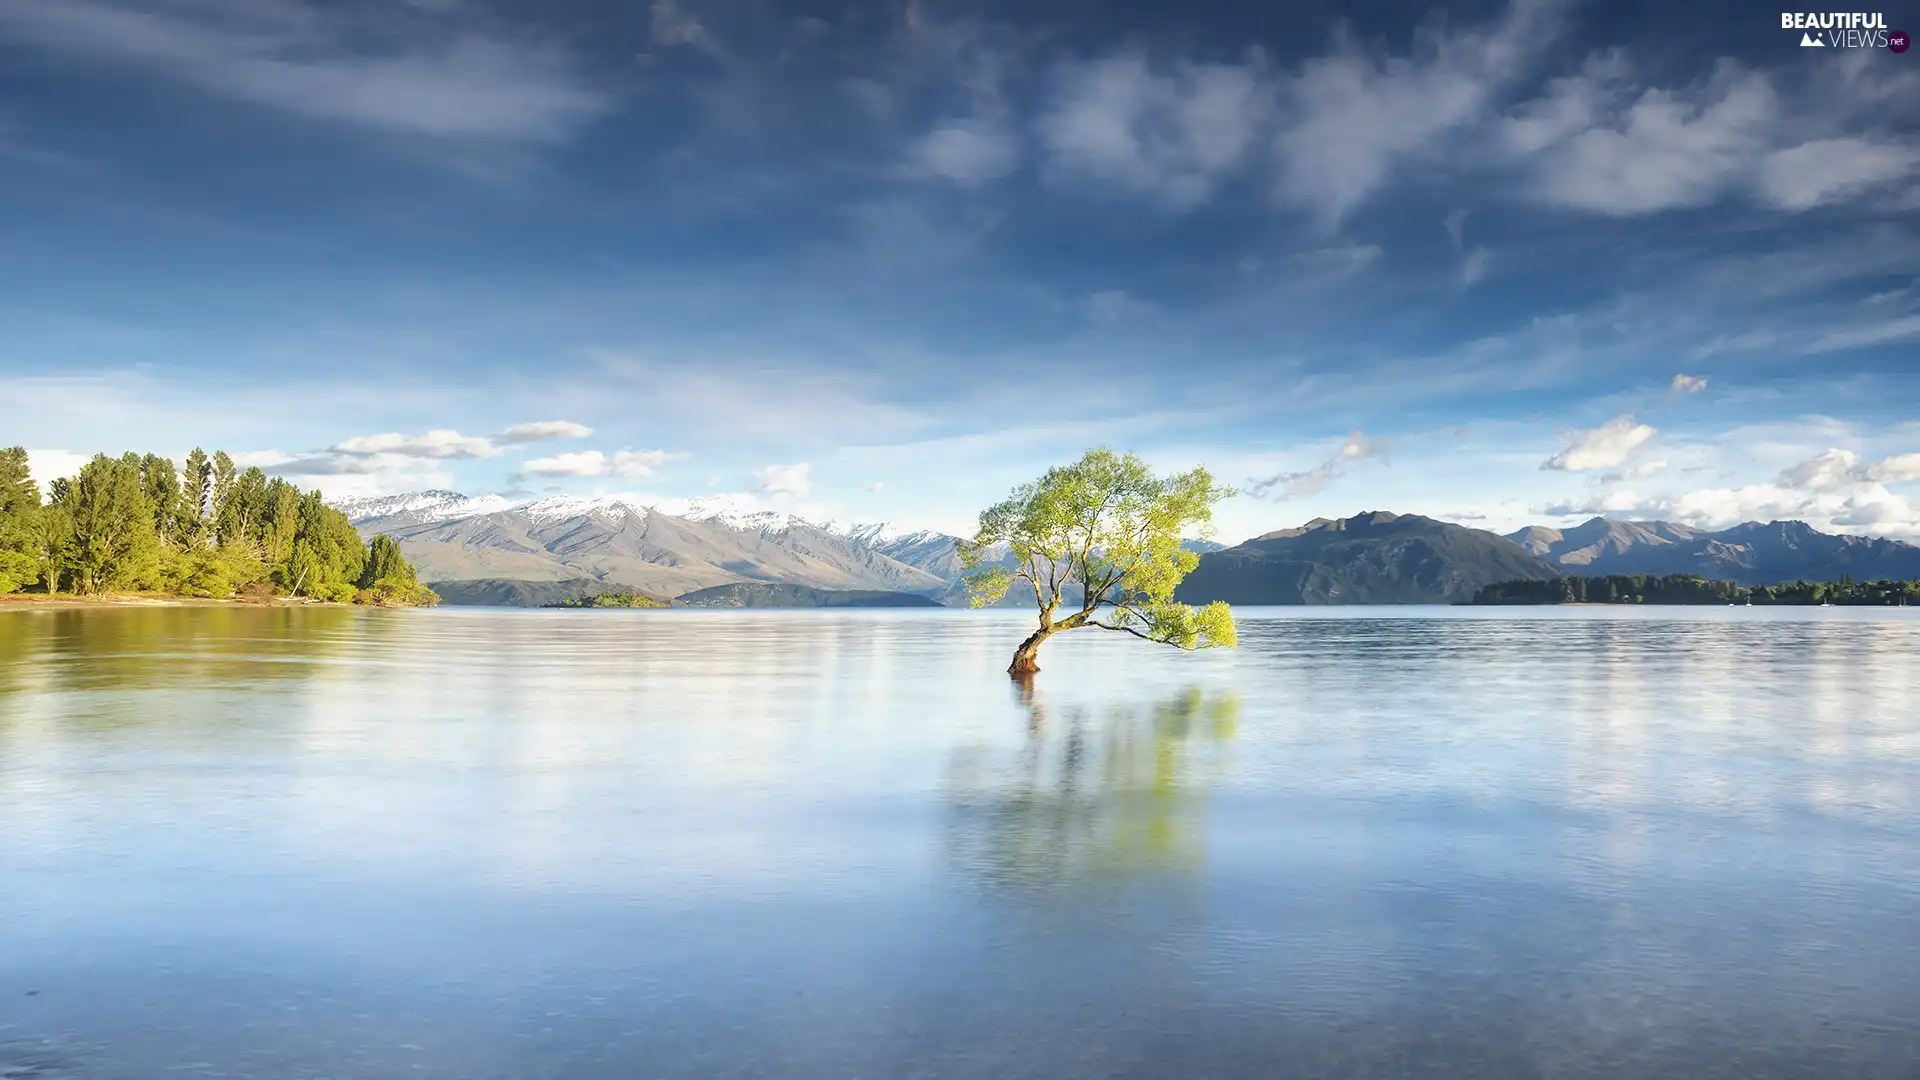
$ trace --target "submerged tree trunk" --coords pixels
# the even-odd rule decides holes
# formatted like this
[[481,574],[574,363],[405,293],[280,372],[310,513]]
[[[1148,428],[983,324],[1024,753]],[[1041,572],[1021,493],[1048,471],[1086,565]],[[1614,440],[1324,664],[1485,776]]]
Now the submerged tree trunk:
[[1038,672],[1037,654],[1040,646],[1055,630],[1050,627],[1043,627],[1032,634],[1017,649],[1008,672],[1017,679]]

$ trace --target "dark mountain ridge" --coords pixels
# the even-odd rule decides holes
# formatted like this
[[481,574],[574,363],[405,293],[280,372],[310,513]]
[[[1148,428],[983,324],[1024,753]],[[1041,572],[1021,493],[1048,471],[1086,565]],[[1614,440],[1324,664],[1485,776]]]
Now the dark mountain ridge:
[[1624,521],[1597,517],[1565,531],[1532,527],[1507,536],[1540,556],[1562,573],[1573,575],[1643,574],[1659,575],[1684,574],[1747,585],[1778,584],[1798,580],[1815,581],[1920,579],[1920,547],[1893,539],[1824,533],[1801,521],[1747,522],[1716,532],[1660,521]]
[[1555,576],[1553,567],[1512,541],[1492,533],[1421,516],[1375,511],[1340,520],[1316,519],[1303,526],[1269,533],[1237,546],[1204,555],[1175,595],[1182,601],[1195,604],[1221,600],[1236,604],[1401,604],[1462,602],[1493,582]]

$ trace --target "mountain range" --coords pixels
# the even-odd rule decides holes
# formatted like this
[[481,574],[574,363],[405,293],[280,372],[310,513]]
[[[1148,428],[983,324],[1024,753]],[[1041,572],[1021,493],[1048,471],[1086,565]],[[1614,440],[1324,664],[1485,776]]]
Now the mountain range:
[[[547,499],[516,503],[499,496],[468,497],[448,490],[335,501],[363,533],[392,535],[428,582],[450,603],[532,605],[621,585],[665,599],[716,586],[757,583],[795,585],[827,590],[913,593],[946,603],[963,603],[957,537],[933,531],[898,529],[883,523],[817,523],[774,512],[742,512],[721,502],[678,504],[673,512],[615,497]],[[1319,519],[1227,547],[1201,539],[1186,542],[1202,559],[1178,592],[1180,600],[1260,604],[1448,603],[1468,599],[1482,587],[1499,581],[1572,575],[1687,573],[1757,585],[1797,580],[1920,578],[1920,547],[1894,540],[1822,533],[1801,522],[1746,523],[1715,533],[1676,523],[1595,518],[1569,529],[1530,527],[1505,535],[1415,515],[1375,511],[1344,519]]]

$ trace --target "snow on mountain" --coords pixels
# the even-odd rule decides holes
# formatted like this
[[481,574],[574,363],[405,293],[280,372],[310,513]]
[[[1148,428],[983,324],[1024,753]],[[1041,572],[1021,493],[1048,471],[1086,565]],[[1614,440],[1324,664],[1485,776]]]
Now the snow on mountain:
[[437,489],[380,496],[351,497],[332,500],[330,504],[344,513],[356,524],[369,521],[386,521],[416,523],[473,517],[508,509],[514,504],[500,495],[467,496],[457,492]]
[[771,536],[796,528],[813,528],[873,549],[911,548],[950,540],[945,534],[930,530],[913,530],[885,522],[840,524],[832,519],[816,521],[797,514],[768,508],[763,501],[749,494],[734,493],[675,500],[636,492],[593,496],[556,496],[517,502],[498,495],[469,496],[443,489],[388,495],[337,499],[332,502],[356,523],[375,522],[392,525],[448,521],[510,511],[543,525],[592,516],[618,521],[656,514]]

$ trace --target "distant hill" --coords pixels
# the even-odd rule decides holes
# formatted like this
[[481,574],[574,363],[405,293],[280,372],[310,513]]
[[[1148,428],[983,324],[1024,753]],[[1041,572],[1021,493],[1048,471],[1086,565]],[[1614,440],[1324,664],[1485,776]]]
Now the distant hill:
[[794,608],[850,607],[872,608],[941,607],[940,601],[919,594],[870,590],[826,590],[791,584],[763,583],[734,583],[694,591],[675,598],[675,606],[703,607]]
[[1655,575],[1686,574],[1747,585],[1776,584],[1797,580],[1834,582],[1848,575],[1856,580],[1907,580],[1920,578],[1920,548],[1897,540],[1824,533],[1800,521],[1747,522],[1716,533],[1662,521],[1624,521],[1597,517],[1565,531],[1535,526],[1508,534],[1508,538],[1547,560],[1559,572],[1580,575],[1644,574]]
[[[782,582],[836,590],[915,591],[937,596],[947,592],[949,578],[891,558],[859,534],[860,525],[843,530],[781,514],[730,512],[724,508],[694,506],[678,516],[620,498],[550,499],[516,505],[496,496],[470,498],[453,492],[432,491],[337,502],[363,534],[382,533],[394,537],[427,583],[497,580],[559,584],[588,579],[600,587],[629,587],[655,596],[672,596],[715,585],[747,581]],[[540,590],[542,604],[568,594]]]
[[1276,531],[1224,550],[1203,555],[1197,568],[1182,583],[1175,597],[1186,603],[1226,602],[1245,605],[1454,603],[1470,599],[1484,587],[1497,582],[1555,576],[1555,570],[1546,561],[1499,535],[1429,518],[1381,511],[1339,520],[1316,519],[1298,528]]
[[498,578],[433,582],[432,587],[446,605],[478,606],[540,607],[600,592],[606,587],[600,582],[586,577],[559,581],[521,580]]

